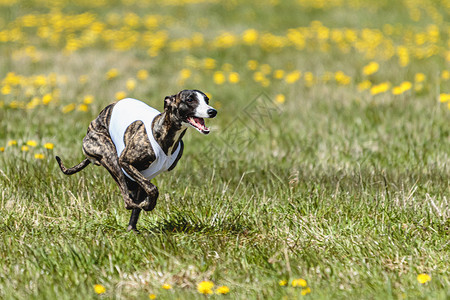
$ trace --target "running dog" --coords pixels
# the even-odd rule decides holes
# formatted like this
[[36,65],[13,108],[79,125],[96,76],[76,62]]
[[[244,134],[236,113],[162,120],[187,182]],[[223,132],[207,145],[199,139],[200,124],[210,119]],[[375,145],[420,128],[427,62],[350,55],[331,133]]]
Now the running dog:
[[192,127],[203,134],[207,134],[211,131],[205,125],[204,118],[214,118],[218,112],[209,105],[209,99],[203,92],[196,90],[184,90],[175,95],[166,96],[164,100],[164,111],[161,113],[157,110],[138,100],[129,98],[123,99],[109,105],[101,111],[98,117],[90,123],[86,135],[83,140],[83,152],[87,158],[72,168],[66,168],[58,156],[56,158],[62,172],[67,175],[71,175],[80,171],[92,162],[96,165],[105,167],[117,183],[125,203],[125,208],[132,211],[127,230],[137,231],[136,225],[138,221],[141,210],[150,211],[154,209],[159,193],[157,187],[149,181],[164,171],[170,171],[174,169],[182,155],[184,147],[182,139],[188,127]]

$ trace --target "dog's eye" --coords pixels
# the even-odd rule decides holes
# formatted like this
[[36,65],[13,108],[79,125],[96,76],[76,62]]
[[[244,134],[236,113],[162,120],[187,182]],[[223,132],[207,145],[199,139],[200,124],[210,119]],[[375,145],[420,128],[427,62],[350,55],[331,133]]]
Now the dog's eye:
[[190,97],[186,99],[186,102],[192,102],[193,100],[194,99]]

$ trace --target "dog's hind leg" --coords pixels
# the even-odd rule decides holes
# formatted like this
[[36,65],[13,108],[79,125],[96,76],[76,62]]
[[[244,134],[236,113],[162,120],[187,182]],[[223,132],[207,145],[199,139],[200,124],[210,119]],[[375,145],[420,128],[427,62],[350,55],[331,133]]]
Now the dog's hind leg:
[[86,155],[100,164],[107,169],[118,185],[121,193],[124,200],[126,209],[138,208],[139,206],[133,202],[133,200],[128,189],[125,176],[119,164],[119,159],[117,155],[115,146],[109,137],[102,133],[94,131],[89,131],[83,140],[83,150]]

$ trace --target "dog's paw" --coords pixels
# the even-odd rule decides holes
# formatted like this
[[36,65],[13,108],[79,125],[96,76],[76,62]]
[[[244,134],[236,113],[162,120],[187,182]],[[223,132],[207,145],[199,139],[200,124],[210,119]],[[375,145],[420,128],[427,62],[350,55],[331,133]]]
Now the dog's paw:
[[142,201],[139,205],[139,207],[145,211],[150,211],[154,209],[156,205],[156,201],[152,201],[147,198],[146,200]]

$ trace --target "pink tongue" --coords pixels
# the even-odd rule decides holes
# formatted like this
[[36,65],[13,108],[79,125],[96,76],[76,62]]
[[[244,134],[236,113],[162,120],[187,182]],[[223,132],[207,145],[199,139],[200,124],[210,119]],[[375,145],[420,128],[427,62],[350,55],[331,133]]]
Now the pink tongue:
[[204,119],[200,118],[192,117],[191,120],[192,120],[194,124],[192,124],[201,130],[207,130],[209,129],[205,126]]

